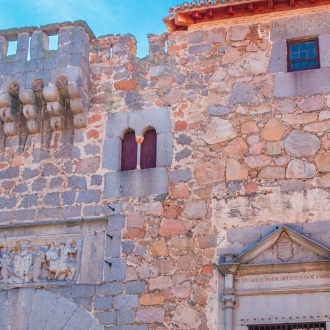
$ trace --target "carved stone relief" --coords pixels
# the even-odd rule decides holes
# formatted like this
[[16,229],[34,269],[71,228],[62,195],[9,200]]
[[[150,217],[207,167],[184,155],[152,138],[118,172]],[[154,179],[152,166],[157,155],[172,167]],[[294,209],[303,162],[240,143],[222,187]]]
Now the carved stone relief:
[[281,261],[286,262],[288,261],[294,256],[293,251],[293,243],[292,241],[286,233],[282,233],[277,243],[277,255],[278,259],[283,260]]
[[6,239],[0,240],[0,283],[5,284],[17,284],[32,283],[66,281],[73,281],[78,271],[81,251],[81,239],[75,235],[71,237],[50,237],[38,238]]

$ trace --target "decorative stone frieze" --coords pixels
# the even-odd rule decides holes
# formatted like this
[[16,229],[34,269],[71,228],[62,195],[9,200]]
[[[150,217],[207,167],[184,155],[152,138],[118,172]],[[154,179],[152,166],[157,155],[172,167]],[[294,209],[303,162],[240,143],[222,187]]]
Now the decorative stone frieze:
[[0,284],[11,285],[21,285],[29,283],[35,283],[40,285],[40,282],[49,282],[49,283],[62,281],[67,282],[74,280],[79,270],[82,240],[78,236],[60,237],[30,237],[6,239],[0,240],[0,271],[1,277]]

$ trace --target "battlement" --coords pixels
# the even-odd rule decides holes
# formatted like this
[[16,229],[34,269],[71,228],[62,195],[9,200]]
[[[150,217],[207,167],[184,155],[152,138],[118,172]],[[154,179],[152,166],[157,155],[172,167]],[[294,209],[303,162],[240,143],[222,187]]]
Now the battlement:
[[[52,131],[64,130],[67,108],[73,113],[74,128],[81,128],[86,126],[88,109],[89,79],[90,70],[89,59],[90,40],[95,37],[87,24],[81,21],[69,22],[48,25],[40,27],[29,27],[18,29],[0,30],[0,70],[2,77],[0,84],[0,120],[4,123],[0,129],[0,137],[16,137],[21,135],[41,133],[41,122],[48,120]],[[49,50],[49,36],[58,34],[58,50]],[[17,40],[17,50],[15,55],[7,55],[8,47],[8,41]]]

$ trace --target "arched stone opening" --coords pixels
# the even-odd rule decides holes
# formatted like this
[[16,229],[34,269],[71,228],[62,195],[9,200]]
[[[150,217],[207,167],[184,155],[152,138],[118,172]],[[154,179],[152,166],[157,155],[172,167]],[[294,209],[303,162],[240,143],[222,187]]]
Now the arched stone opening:
[[102,330],[103,328],[92,315],[88,313],[85,309],[69,299],[59,294],[49,291],[32,288],[19,288],[0,292],[0,305],[2,306],[0,310],[0,329],[5,330],[13,329],[18,330]]

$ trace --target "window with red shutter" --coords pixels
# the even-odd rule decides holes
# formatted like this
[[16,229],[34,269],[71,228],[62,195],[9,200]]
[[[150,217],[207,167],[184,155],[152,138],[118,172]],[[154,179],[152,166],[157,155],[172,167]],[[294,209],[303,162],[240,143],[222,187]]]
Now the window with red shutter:
[[123,171],[132,170],[136,169],[137,163],[137,145],[135,137],[135,132],[131,130],[126,132],[122,141],[122,149],[121,166],[121,170]]
[[157,140],[157,135],[155,130],[151,129],[146,132],[144,136],[144,140],[141,146],[141,169],[149,168],[153,168],[156,167],[156,162]]

